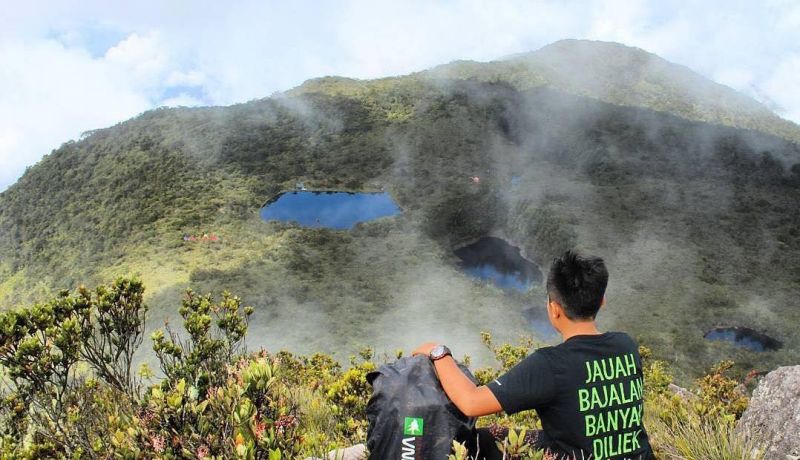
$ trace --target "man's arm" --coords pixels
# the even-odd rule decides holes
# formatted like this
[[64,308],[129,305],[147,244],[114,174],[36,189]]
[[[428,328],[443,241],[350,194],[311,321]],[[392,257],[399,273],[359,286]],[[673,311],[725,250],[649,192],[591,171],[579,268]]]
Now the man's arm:
[[[485,386],[476,386],[461,370],[452,357],[447,356],[433,362],[443,388],[448,397],[465,416],[474,417],[492,414],[502,411],[501,405],[490,389]],[[412,354],[423,354],[428,356],[435,343],[426,343],[415,350]]]

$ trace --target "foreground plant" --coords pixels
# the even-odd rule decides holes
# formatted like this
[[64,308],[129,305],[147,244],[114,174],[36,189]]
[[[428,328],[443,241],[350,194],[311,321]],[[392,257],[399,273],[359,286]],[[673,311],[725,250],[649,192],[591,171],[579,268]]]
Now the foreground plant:
[[[325,456],[328,451],[365,441],[368,424],[364,411],[371,392],[365,376],[377,367],[372,349],[363,349],[345,368],[328,355],[297,356],[289,353],[246,352],[245,341],[251,308],[242,306],[239,298],[225,293],[220,300],[188,291],[179,310],[185,331],[169,329],[153,333],[153,348],[165,378],[146,388],[132,369],[133,356],[143,339],[147,308],[143,301],[144,286],[136,279],[120,279],[108,286],[64,292],[46,304],[0,314],[0,381],[3,385],[0,403],[0,458],[145,459],[213,459],[231,458],[276,460]],[[663,459],[763,459],[763,453],[733,432],[734,423],[746,406],[747,399],[738,389],[738,382],[726,375],[731,363],[722,362],[699,380],[689,400],[673,394],[667,389],[672,379],[667,365],[643,347],[647,427],[654,448]],[[530,448],[526,433],[541,426],[535,412],[512,416],[498,415],[478,420],[482,426],[493,425],[509,434],[498,445],[505,458],[524,460],[547,458]],[[487,332],[481,338],[497,359],[499,367],[475,370],[478,380],[487,382],[529,354],[534,342],[525,338],[517,345],[495,345]],[[470,457],[464,445],[455,444],[451,460],[464,460]]]
[[2,429],[4,448],[14,439],[28,438],[37,449],[49,452],[60,452],[79,457],[86,452],[102,448],[102,442],[88,436],[102,428],[84,419],[83,415],[105,410],[87,393],[98,385],[97,376],[110,388],[103,388],[109,394],[124,393],[127,398],[135,397],[137,382],[131,371],[133,354],[141,342],[147,308],[142,302],[143,285],[137,280],[119,279],[109,286],[102,286],[92,292],[82,286],[73,295],[65,291],[50,302],[0,315],[0,365],[5,371],[4,382],[7,386],[0,409],[6,422]]
[[764,450],[756,443],[745,439],[734,431],[735,424],[725,419],[704,419],[694,415],[691,420],[674,424],[669,424],[662,421],[654,421],[651,428],[661,435],[661,456],[668,459],[683,460],[761,460],[765,458]]

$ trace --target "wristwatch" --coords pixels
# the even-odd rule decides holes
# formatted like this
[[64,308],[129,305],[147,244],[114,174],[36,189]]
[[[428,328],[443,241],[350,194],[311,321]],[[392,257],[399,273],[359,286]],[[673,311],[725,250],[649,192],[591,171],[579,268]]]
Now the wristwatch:
[[434,347],[430,352],[429,356],[432,362],[443,358],[446,356],[452,356],[451,350],[446,346],[441,344]]

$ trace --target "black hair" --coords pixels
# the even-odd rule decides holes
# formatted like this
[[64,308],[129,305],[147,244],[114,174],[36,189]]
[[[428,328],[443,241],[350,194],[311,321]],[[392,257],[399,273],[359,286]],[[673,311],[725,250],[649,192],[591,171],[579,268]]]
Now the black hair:
[[594,319],[601,305],[607,285],[609,275],[602,258],[593,256],[581,256],[573,251],[567,251],[561,256],[553,260],[547,279],[547,294],[563,307],[566,315],[572,320],[587,320]]

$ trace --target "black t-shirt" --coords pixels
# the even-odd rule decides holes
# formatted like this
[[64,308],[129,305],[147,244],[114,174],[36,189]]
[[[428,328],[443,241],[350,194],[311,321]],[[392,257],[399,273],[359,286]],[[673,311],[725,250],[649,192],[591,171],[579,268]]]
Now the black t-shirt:
[[540,348],[503,375],[487,385],[508,414],[536,408],[552,451],[563,456],[567,455],[575,458],[610,459],[648,459],[653,457],[642,421],[643,413],[642,389],[643,385],[641,360],[636,343],[626,333],[608,332],[603,334],[574,336],[557,346]]

